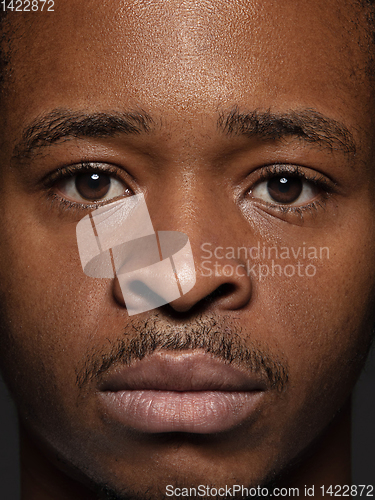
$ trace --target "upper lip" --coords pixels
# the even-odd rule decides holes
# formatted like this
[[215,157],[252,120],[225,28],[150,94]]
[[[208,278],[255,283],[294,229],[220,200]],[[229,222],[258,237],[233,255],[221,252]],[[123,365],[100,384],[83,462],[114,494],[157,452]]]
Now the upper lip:
[[243,370],[232,364],[226,363],[204,352],[195,351],[174,353],[159,351],[129,365],[117,366],[113,371],[107,372],[99,385],[99,391],[149,390],[172,391],[260,391],[267,389],[267,382],[262,374]]

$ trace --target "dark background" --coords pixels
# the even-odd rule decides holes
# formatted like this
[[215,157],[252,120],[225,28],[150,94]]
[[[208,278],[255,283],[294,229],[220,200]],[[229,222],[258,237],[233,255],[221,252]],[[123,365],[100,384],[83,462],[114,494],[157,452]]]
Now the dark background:
[[[357,385],[354,397],[353,420],[353,484],[375,484],[375,347],[371,353],[365,368]],[[16,414],[10,398],[0,378],[0,498],[6,500],[19,500],[18,444]]]

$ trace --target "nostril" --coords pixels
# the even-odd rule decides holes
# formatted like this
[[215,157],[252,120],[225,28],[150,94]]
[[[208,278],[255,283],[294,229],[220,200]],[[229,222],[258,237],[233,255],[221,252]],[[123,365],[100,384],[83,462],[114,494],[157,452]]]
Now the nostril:
[[[242,272],[235,274],[228,275],[224,273],[215,272],[210,274],[198,273],[195,286],[189,292],[170,303],[171,309],[174,309],[180,315],[189,311],[189,315],[196,314],[209,309],[215,309],[222,312],[232,310],[237,310],[247,306],[252,297],[252,281],[250,275]],[[232,268],[236,261],[230,261]],[[237,265],[242,267],[242,264]]]

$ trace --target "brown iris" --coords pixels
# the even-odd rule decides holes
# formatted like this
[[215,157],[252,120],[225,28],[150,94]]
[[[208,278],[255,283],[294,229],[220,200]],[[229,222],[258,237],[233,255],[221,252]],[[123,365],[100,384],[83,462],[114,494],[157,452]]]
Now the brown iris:
[[77,175],[75,182],[76,188],[81,197],[90,200],[97,200],[103,198],[108,192],[110,188],[111,184],[111,180],[109,176],[97,173],[85,173]]
[[296,177],[289,177],[282,176],[278,177],[271,178],[267,183],[267,188],[269,194],[273,200],[279,203],[283,203],[287,204],[292,203],[297,200],[301,193],[303,188],[303,183],[301,179]]

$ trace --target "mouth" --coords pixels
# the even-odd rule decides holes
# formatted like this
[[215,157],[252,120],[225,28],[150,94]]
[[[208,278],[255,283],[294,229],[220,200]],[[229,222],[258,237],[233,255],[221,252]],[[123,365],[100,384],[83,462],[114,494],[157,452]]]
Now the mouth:
[[173,354],[160,351],[130,365],[118,367],[104,378],[99,387],[99,400],[105,419],[113,420],[131,429],[146,433],[184,432],[189,433],[207,434],[227,431],[239,425],[256,413],[267,388],[267,383],[261,375],[246,372],[231,364],[227,364],[203,352],[195,352]]

